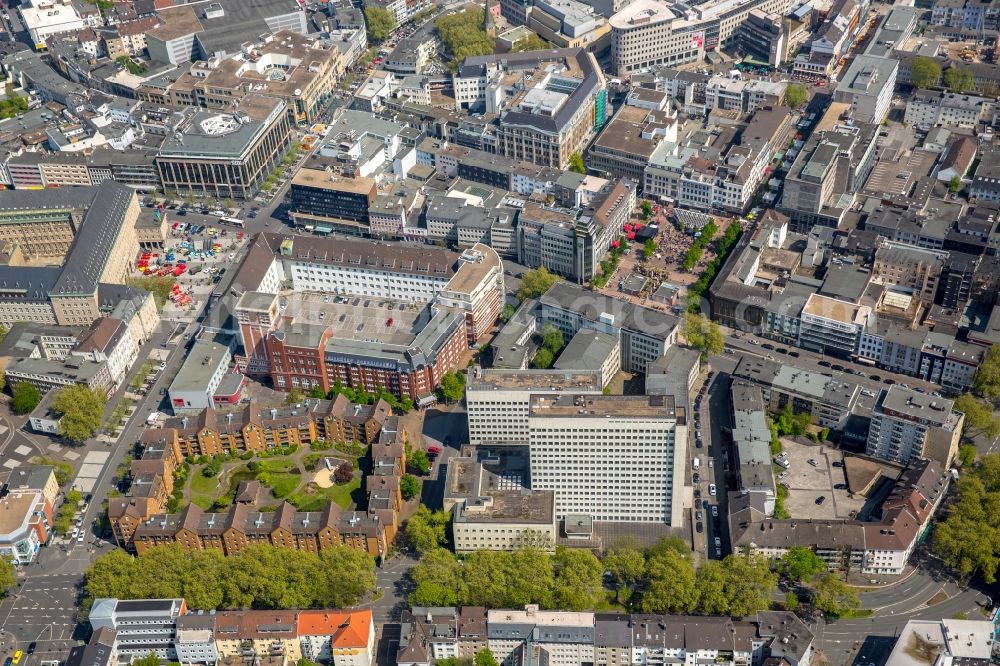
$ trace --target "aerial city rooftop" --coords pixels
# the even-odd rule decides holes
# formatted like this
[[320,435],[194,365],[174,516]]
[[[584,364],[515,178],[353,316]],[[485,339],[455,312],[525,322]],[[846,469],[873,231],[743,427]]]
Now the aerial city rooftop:
[[304,0],[19,0],[0,12],[0,405],[0,656],[7,666],[197,665],[332,666],[642,666],[668,664],[909,666],[997,664],[996,525],[1000,376],[1000,4],[986,0]]

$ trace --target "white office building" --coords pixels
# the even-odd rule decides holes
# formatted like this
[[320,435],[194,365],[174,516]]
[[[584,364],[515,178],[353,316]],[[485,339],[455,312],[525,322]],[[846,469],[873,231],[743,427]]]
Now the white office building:
[[517,444],[524,445],[529,441],[529,405],[532,394],[558,395],[562,394],[585,395],[601,395],[603,386],[599,371],[581,372],[558,370],[477,370],[475,375],[469,379],[466,390],[466,404],[469,428],[469,443],[473,445]]
[[556,395],[535,394],[531,396],[529,410],[529,442],[532,489],[554,490],[556,518],[563,518],[568,514],[585,514],[597,521],[655,523],[681,525],[687,431],[685,415],[676,413],[672,396],[615,396],[566,394]]
[[886,117],[889,110],[899,67],[898,60],[868,55],[858,55],[844,74],[834,93],[834,101],[851,104],[851,117],[857,122],[880,124]]

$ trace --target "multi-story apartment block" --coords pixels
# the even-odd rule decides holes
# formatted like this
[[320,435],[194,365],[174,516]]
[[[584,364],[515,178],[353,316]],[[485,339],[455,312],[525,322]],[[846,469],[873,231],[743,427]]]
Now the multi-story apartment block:
[[374,557],[382,557],[388,551],[384,525],[375,517],[359,511],[344,512],[336,503],[331,502],[320,512],[299,512],[291,504],[283,503],[276,512],[263,512],[253,505],[237,503],[226,513],[206,513],[192,503],[179,513],[154,515],[135,529],[132,543],[138,555],[150,547],[176,543],[187,549],[200,550],[212,548],[230,556],[253,544],[267,544],[314,552],[333,546],[344,545],[366,552]]
[[803,348],[817,351],[824,354],[848,358],[857,351],[859,338],[871,314],[871,307],[861,306],[817,293],[809,296],[801,312],[801,323],[799,333],[799,343]]
[[499,115],[496,123],[490,125],[491,140],[495,142],[495,152],[511,158],[559,168],[567,168],[571,154],[582,151],[607,120],[607,99],[605,78],[593,54],[583,49],[577,48],[470,57],[463,62],[453,78],[457,108],[483,107],[485,111]]
[[413,608],[411,612],[404,611],[402,634],[396,658],[398,666],[430,666],[434,661],[454,657],[471,659],[481,648],[488,647],[502,664],[548,663],[555,665],[635,666],[658,663],[711,663],[723,666],[782,663],[792,666],[809,666],[814,653],[813,636],[806,624],[793,613],[762,611],[744,620],[703,616],[599,614],[541,610],[528,605],[524,610],[486,610],[482,608]]
[[592,662],[594,638],[594,614],[585,612],[559,612],[543,611],[536,605],[527,605],[524,610],[488,610],[489,649],[500,663],[532,663],[538,660],[554,665],[565,666]]
[[94,657],[83,662],[97,666],[117,666],[154,654],[163,660],[171,659],[185,666],[200,664],[210,666],[246,658],[294,662],[303,658],[336,666],[370,666],[374,656],[375,629],[371,611],[327,609],[303,610],[258,610],[224,611],[189,609],[184,599],[156,599],[122,600],[105,598],[96,600],[90,612],[89,621],[94,633],[86,649]]
[[176,637],[176,623],[178,618],[189,611],[183,598],[171,599],[120,600],[111,598],[101,598],[94,601],[89,613],[89,622],[93,630],[109,629],[115,632],[115,648],[121,660],[127,662],[153,654],[164,660],[173,660],[177,656],[174,644]]
[[873,410],[866,451],[868,455],[907,465],[912,458],[927,458],[938,462],[946,468],[956,454],[965,415],[954,410],[954,401],[894,386],[880,391]]
[[41,547],[47,543],[51,535],[53,520],[53,504],[47,499],[44,486],[40,488],[13,489],[0,499],[0,555],[18,565],[27,564],[34,561]]
[[601,396],[570,393],[555,395],[543,394],[530,396],[528,425],[532,488],[555,491],[555,512],[558,519],[573,514],[589,515],[596,521],[639,522],[681,525],[683,518],[683,493],[687,434],[687,417],[683,409],[676,410],[671,396]]
[[158,152],[155,161],[163,188],[174,192],[213,196],[224,199],[249,199],[255,196],[275,165],[280,161],[291,145],[291,130],[286,103],[279,98],[254,93],[242,96],[237,109],[225,112],[204,110],[194,107],[188,109],[181,129],[165,139]]
[[799,369],[767,360],[744,357],[733,372],[733,377],[746,381],[761,388],[763,398],[769,410],[778,411],[790,403],[796,412],[807,412],[811,414],[814,422],[821,426],[836,429],[844,424],[852,411],[860,394],[860,388],[857,384],[828,377],[822,374]]
[[790,6],[788,0],[756,0],[736,4],[724,1],[713,1],[693,8],[681,3],[668,3],[657,0],[643,0],[629,3],[610,18],[612,69],[618,76],[629,76],[640,71],[664,65],[674,65],[701,59],[705,52],[735,45],[740,27],[751,12],[757,10],[782,16],[788,13]]
[[943,26],[970,31],[996,30],[1000,25],[1000,8],[988,0],[937,0],[932,3],[931,24],[937,26]]
[[868,576],[877,576],[884,580],[902,574],[913,549],[925,535],[933,514],[946,494],[950,475],[938,461],[914,458],[897,479],[891,493],[882,504],[880,520],[872,522],[852,520],[788,518],[780,519],[766,516],[751,494],[734,495],[730,503],[729,528],[734,548],[743,549],[770,558],[779,558],[791,548],[800,546],[812,549],[831,569],[859,571]]
[[994,106],[987,98],[972,95],[926,90],[918,90],[907,100],[904,121],[913,126],[925,126],[943,125],[975,128]]
[[895,290],[912,295],[930,305],[935,301],[941,276],[950,253],[918,248],[909,245],[884,241],[876,251],[872,271],[872,282],[889,286]]

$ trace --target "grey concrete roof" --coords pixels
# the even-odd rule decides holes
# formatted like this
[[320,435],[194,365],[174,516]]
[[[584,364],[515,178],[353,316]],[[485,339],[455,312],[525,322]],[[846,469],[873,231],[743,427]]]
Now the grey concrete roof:
[[135,195],[133,190],[110,180],[105,180],[98,188],[97,193],[67,254],[66,259],[58,278],[50,291],[56,295],[79,294],[92,294],[98,289],[98,282],[105,268],[109,256],[124,226],[130,203]]
[[553,367],[560,370],[580,370],[599,369],[619,344],[618,338],[599,331],[584,328],[577,332],[562,351]]
[[539,300],[543,305],[574,312],[591,321],[598,321],[603,313],[614,317],[614,326],[628,329],[647,336],[665,339],[679,326],[679,319],[672,315],[615,299],[564,281],[560,281],[553,285]]

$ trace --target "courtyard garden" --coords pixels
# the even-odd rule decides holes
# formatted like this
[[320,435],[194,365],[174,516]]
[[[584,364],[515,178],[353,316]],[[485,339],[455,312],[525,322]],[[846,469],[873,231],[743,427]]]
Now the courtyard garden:
[[175,489],[170,508],[177,511],[190,502],[207,511],[223,511],[233,504],[241,482],[255,480],[261,484],[260,505],[266,510],[276,508],[284,500],[304,511],[321,511],[330,500],[347,509],[361,502],[362,466],[367,457],[367,448],[355,443],[337,443],[316,442],[304,447],[289,446],[258,453],[227,454],[189,458],[175,470]]

